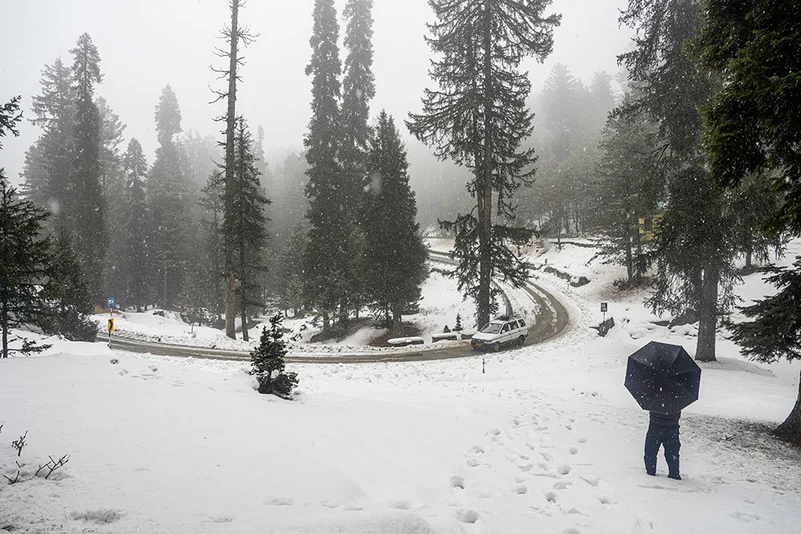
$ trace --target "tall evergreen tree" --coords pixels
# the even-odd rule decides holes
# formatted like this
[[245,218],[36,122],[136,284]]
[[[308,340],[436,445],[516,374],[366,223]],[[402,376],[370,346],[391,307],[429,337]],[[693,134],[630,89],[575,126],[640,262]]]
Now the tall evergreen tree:
[[344,184],[347,192],[344,214],[345,222],[351,225],[347,254],[352,260],[347,268],[349,280],[347,284],[348,294],[346,298],[350,306],[358,311],[362,289],[355,260],[358,256],[363,237],[357,220],[363,201],[364,189],[367,184],[366,162],[371,134],[369,123],[369,104],[375,95],[375,82],[372,70],[373,58],[373,48],[371,40],[373,35],[372,0],[348,0],[343,11],[346,22],[344,47],[347,52],[344,63],[341,118],[342,136],[340,152]]
[[263,269],[262,252],[266,242],[266,220],[264,209],[268,201],[264,196],[259,180],[259,172],[256,166],[257,162],[253,153],[253,139],[243,118],[238,118],[235,142],[235,162],[233,187],[227,192],[233,196],[233,211],[223,222],[223,239],[235,244],[235,267],[237,294],[242,325],[243,340],[248,341],[248,307],[262,306],[260,281]]
[[[479,325],[489,322],[492,305],[492,278],[497,272],[514,284],[522,284],[527,277],[527,266],[509,250],[508,244],[525,241],[532,235],[529,231],[509,224],[514,218],[513,194],[522,182],[533,178],[534,149],[523,150],[520,143],[532,133],[532,115],[524,105],[531,86],[527,76],[518,70],[524,57],[534,56],[543,61],[552,50],[554,27],[560,23],[560,15],[543,16],[551,0],[533,0],[525,3],[512,0],[428,0],[438,20],[428,26],[431,36],[426,39],[438,59],[432,63],[431,75],[439,85],[439,90],[425,90],[422,114],[411,114],[407,124],[412,133],[425,144],[435,147],[438,158],[449,159],[472,170],[474,175],[466,186],[476,201],[474,211],[444,225],[456,231],[455,255],[460,260],[456,270],[460,288],[477,301]],[[498,220],[493,221],[493,205],[496,206]]]
[[191,203],[191,196],[183,171],[182,160],[179,147],[174,138],[181,130],[181,116],[176,96],[168,84],[163,90],[155,112],[155,119],[158,138],[160,142],[148,181],[148,202],[151,212],[153,232],[151,253],[158,280],[158,301],[164,307],[176,305],[180,296],[186,268],[187,248],[190,228],[189,211]]
[[711,183],[700,143],[702,119],[698,109],[710,101],[719,87],[717,79],[693,60],[689,45],[701,28],[703,10],[700,0],[632,0],[620,21],[639,29],[634,50],[619,57],[629,70],[629,77],[642,91],[642,95],[632,106],[632,110],[648,113],[659,125],[661,157],[670,172],[667,178],[668,203],[661,223],[656,252],[657,270],[656,284],[648,303],[656,311],[666,310],[676,316],[699,322],[696,359],[703,361],[715,360],[715,339],[718,313],[733,304],[733,285],[738,279],[732,263],[738,252],[732,234],[733,214],[722,191]]
[[339,27],[333,0],[315,0],[313,32],[311,39],[312,57],[305,74],[312,76],[312,116],[304,143],[307,148],[306,159],[309,166],[307,173],[309,181],[305,191],[310,203],[307,216],[310,224],[308,245],[304,254],[304,293],[307,300],[323,316],[324,330],[330,330],[332,317],[338,310],[341,316],[347,314],[348,276],[351,260],[348,244],[352,233],[352,228],[345,211],[348,201],[348,191],[338,157],[341,140],[340,131],[340,81],[341,67],[338,48]]
[[[227,91],[215,91],[219,100],[225,99],[227,105],[226,114],[219,119],[226,122],[225,154],[223,173],[223,215],[225,225],[231,225],[236,214],[235,201],[235,151],[237,115],[236,111],[237,83],[239,79],[238,68],[243,63],[240,54],[240,44],[247,46],[254,38],[247,29],[239,25],[239,9],[244,6],[244,0],[230,0],[231,22],[229,27],[222,31],[222,35],[229,45],[229,50],[217,49],[217,56],[229,61],[226,69],[212,69],[227,81]],[[223,242],[224,258],[224,271],[226,336],[235,339],[236,295],[235,281],[236,275],[236,243],[224,238]]]
[[126,126],[121,123],[117,114],[113,112],[103,98],[99,97],[96,100],[101,120],[100,141],[100,151],[101,187],[107,208],[105,224],[108,229],[108,243],[105,268],[104,290],[106,295],[121,295],[124,290],[124,271],[126,267],[122,259],[124,255],[124,232],[120,231],[124,223],[124,214],[127,207],[125,203],[125,177],[123,157],[119,149]]
[[[716,182],[734,188],[753,175],[765,174],[782,197],[769,226],[774,235],[786,232],[797,236],[801,231],[801,153],[799,149],[799,132],[801,128],[801,37],[801,14],[795,4],[778,0],[748,0],[737,2],[710,0],[706,3],[706,24],[700,38],[701,56],[705,64],[723,78],[723,87],[705,113],[707,125],[705,146],[709,155],[712,177]],[[791,269],[771,269],[770,281],[778,287],[778,293],[742,310],[752,320],[732,326],[734,338],[750,357],[769,363],[782,358],[792,360],[801,358],[801,315],[798,304],[801,294],[801,260],[797,259]],[[775,430],[781,439],[801,444],[801,382],[794,407],[784,423]]]
[[364,217],[365,246],[363,276],[367,297],[384,317],[394,336],[403,335],[402,314],[407,306],[418,301],[421,294],[419,285],[427,278],[426,263],[427,252],[415,220],[417,211],[414,194],[409,187],[408,165],[404,148],[392,117],[383,110],[378,119],[375,138],[372,142],[367,168],[372,179],[366,201]]
[[90,293],[94,299],[100,298],[103,266],[107,247],[107,237],[105,213],[106,205],[101,184],[101,119],[98,107],[94,100],[94,85],[102,81],[99,53],[88,34],[82,34],[75,47],[70,51],[74,57],[73,74],[76,97],[72,178],[71,183],[73,193],[67,216],[70,232],[74,237],[74,244],[83,272],[87,275]]
[[49,209],[53,215],[54,221],[59,221],[69,209],[72,196],[71,180],[72,170],[72,149],[75,114],[75,92],[71,70],[57,58],[52,66],[44,66],[41,82],[41,94],[33,98],[33,123],[41,127],[43,131],[35,144],[30,147],[27,153],[23,170],[24,188],[27,197],[38,206]]
[[[657,126],[642,114],[632,115],[615,114],[609,118],[601,144],[603,154],[598,170],[594,189],[595,213],[592,223],[594,228],[607,234],[611,241],[610,246],[605,249],[604,254],[617,259],[626,266],[628,283],[635,285],[640,284],[651,262],[652,241],[644,241],[640,233],[639,220],[649,218],[658,213],[658,204],[665,196],[665,181],[663,168],[652,148],[657,141]],[[627,107],[631,98],[628,94],[621,107]]]
[[149,303],[154,295],[152,280],[153,275],[150,254],[150,245],[151,231],[146,192],[147,163],[140,143],[135,139],[131,139],[123,159],[126,182],[123,195],[124,205],[122,210],[123,220],[118,232],[122,235],[121,270],[118,274],[121,278],[123,290],[122,301],[140,310]]
[[[20,199],[6,177],[4,168],[0,168],[0,325],[2,336],[0,342],[0,358],[7,358],[9,354],[9,337],[11,328],[35,322],[41,314],[41,302],[38,296],[38,287],[46,277],[49,258],[49,239],[43,236],[42,225],[47,217],[47,213],[38,208],[29,200]],[[22,119],[19,104],[21,98],[15,97],[11,101],[0,106],[0,149],[2,149],[2,139],[8,132],[18,136],[16,124]],[[25,343],[21,352],[25,353],[42,349]]]

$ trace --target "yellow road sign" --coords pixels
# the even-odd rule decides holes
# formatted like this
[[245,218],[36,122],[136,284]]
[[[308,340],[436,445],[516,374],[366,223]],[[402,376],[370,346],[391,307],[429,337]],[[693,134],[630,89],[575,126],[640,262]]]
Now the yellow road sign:
[[108,321],[108,331],[111,332],[114,330],[114,320],[113,318],[109,318]]

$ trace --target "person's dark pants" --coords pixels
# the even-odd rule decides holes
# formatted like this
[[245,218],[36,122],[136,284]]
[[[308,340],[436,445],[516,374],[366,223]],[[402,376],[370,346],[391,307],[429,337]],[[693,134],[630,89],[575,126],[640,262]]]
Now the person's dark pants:
[[660,446],[664,446],[664,454],[668,467],[669,477],[675,478],[679,478],[679,452],[680,448],[679,435],[679,425],[663,426],[651,424],[648,429],[645,440],[644,457],[646,472],[650,475],[655,475],[657,460],[657,456]]

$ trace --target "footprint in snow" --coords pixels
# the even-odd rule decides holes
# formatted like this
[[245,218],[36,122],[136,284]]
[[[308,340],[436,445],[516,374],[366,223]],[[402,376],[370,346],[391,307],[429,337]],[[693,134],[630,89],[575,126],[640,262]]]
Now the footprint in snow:
[[576,447],[570,447],[569,449],[569,453],[572,455],[574,455],[578,454],[578,448]]
[[477,522],[479,515],[476,511],[468,509],[468,510],[461,509],[456,512],[456,519],[463,523],[467,523],[472,524]]
[[395,509],[402,510],[409,510],[412,508],[412,504],[406,500],[395,500],[387,502],[388,507]]
[[546,452],[542,451],[544,452],[540,452],[541,457],[545,460],[549,462],[553,460],[553,457],[550,453]]
[[761,516],[756,514],[741,512],[734,512],[729,515],[735,518],[742,522],[749,523],[756,520],[761,520]]
[[265,502],[268,506],[293,506],[295,503],[294,499],[287,497],[278,497]]
[[451,486],[454,488],[458,488],[463,489],[465,488],[464,482],[464,478],[460,476],[452,476],[450,479]]
[[572,467],[568,465],[563,465],[558,468],[558,473],[562,475],[566,475],[570,473],[572,469]]

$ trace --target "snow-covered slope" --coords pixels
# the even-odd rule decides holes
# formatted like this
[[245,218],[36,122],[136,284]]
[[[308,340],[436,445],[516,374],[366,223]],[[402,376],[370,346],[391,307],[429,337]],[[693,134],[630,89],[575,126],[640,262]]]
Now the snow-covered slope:
[[[637,295],[608,289],[620,268],[592,260],[582,247],[533,254],[533,259],[591,279],[578,289],[551,275],[538,272],[539,282],[562,297],[572,316],[571,328],[554,341],[517,350],[439,362],[292,366],[302,381],[294,402],[257,394],[243,364],[113,353],[103,346],[57,342],[44,356],[0,361],[0,472],[14,478],[20,460],[24,482],[0,487],[0,527],[13,532],[196,533],[592,533],[797,533],[801,524],[801,452],[771,438],[765,429],[780,423],[793,405],[798,385],[799,364],[760,365],[744,361],[733,344],[719,337],[719,363],[703,364],[701,398],[682,415],[682,482],[668,480],[661,456],[656,479],[644,474],[641,451],[648,418],[623,387],[626,356],[651,339],[680,344],[694,354],[694,329],[657,326]],[[38,465],[70,453],[70,461],[47,480],[29,477]],[[617,324],[604,339],[589,327],[602,319],[598,304],[607,301]],[[769,291],[756,274],[747,279],[741,294],[750,299]],[[27,445],[18,459],[9,444],[27,431]]]

